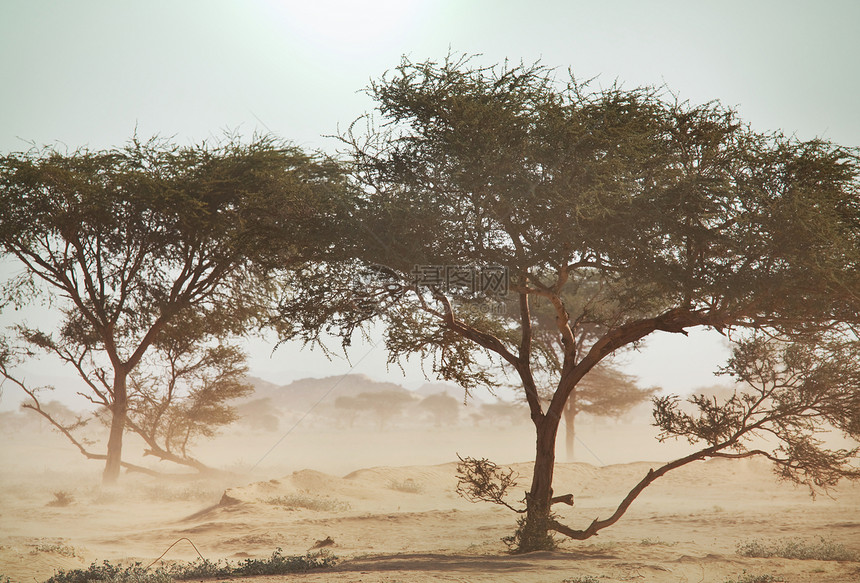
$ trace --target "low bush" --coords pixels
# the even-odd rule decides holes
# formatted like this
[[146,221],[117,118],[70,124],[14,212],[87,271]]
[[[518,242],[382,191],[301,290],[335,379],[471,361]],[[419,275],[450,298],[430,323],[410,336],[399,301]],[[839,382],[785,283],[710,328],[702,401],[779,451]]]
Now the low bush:
[[[307,572],[313,569],[329,568],[336,564],[337,557],[325,551],[298,556],[284,556],[280,547],[267,559],[247,559],[236,564],[224,561],[213,562],[207,559],[202,559],[189,563],[181,563],[154,569],[144,567],[139,563],[125,567],[114,565],[105,560],[102,564],[93,563],[89,568],[66,571],[60,571],[44,583],[172,583],[176,581],[286,574]],[[8,579],[0,583],[10,583]]]
[[47,503],[47,506],[52,507],[64,507],[69,505],[74,502],[74,498],[69,492],[63,491],[57,491],[53,492],[54,500]]
[[74,547],[65,545],[58,543],[40,543],[35,546],[31,552],[31,554],[44,553],[53,553],[68,557],[76,557],[76,551]]
[[779,557],[789,559],[834,561],[860,561],[860,553],[847,548],[842,544],[820,537],[818,542],[811,542],[799,538],[778,540],[773,542],[763,542],[759,540],[741,541],[737,546],[737,553],[742,556],[760,558]]
[[407,478],[406,480],[400,481],[392,480],[388,485],[389,489],[406,493],[419,494],[424,492],[424,488],[421,484],[416,482],[412,479]]

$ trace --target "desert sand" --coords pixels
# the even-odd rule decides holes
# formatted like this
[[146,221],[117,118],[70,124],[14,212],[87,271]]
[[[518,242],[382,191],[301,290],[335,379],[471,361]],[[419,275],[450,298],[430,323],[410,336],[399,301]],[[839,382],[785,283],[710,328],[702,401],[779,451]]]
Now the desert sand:
[[[41,582],[59,569],[83,568],[95,561],[150,563],[180,540],[160,561],[194,560],[198,555],[186,538],[210,560],[269,556],[279,547],[288,555],[303,555],[320,540],[340,560],[334,569],[286,576],[255,578],[254,582],[283,581],[381,582],[460,581],[563,582],[591,576],[602,581],[705,582],[737,581],[743,576],[768,574],[787,582],[860,582],[860,562],[746,558],[736,553],[739,542],[755,539],[765,542],[798,537],[815,543],[821,537],[860,552],[860,485],[843,484],[827,496],[810,497],[807,490],[776,480],[767,462],[756,460],[698,462],[671,473],[647,489],[618,523],[588,541],[563,541],[557,551],[511,556],[500,539],[514,531],[516,514],[486,503],[472,504],[455,495],[456,454],[488,458],[511,467],[522,476],[521,491],[527,487],[530,474],[531,429],[527,424],[504,426],[489,424],[413,428],[405,421],[385,427],[325,427],[311,421],[296,426],[286,423],[273,432],[236,427],[198,448],[200,458],[228,471],[217,479],[166,478],[124,473],[117,487],[100,486],[100,462],[87,461],[46,426],[5,427],[0,454],[0,574],[17,583]],[[557,508],[563,522],[584,529],[592,519],[609,515],[627,492],[651,468],[688,450],[686,444],[656,442],[653,428],[643,421],[581,424],[576,463],[558,463],[554,484],[555,494],[574,493],[576,506]],[[68,505],[54,505],[64,496]]]

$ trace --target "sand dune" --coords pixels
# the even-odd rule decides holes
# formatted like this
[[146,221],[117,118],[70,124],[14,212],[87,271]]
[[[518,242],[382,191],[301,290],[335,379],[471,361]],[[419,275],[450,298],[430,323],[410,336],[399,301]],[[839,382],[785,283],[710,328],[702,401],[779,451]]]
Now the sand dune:
[[[499,539],[513,530],[513,513],[487,504],[471,504],[455,495],[455,465],[367,468],[340,477],[313,470],[300,470],[280,477],[217,490],[221,485],[195,483],[199,497],[175,484],[146,500],[145,489],[157,487],[149,478],[137,479],[134,489],[80,491],[68,507],[45,507],[48,489],[7,485],[4,490],[0,558],[3,573],[16,581],[42,580],[58,569],[78,568],[94,560],[150,562],[175,541],[186,536],[208,559],[266,556],[279,546],[286,554],[303,554],[318,541],[333,540],[328,549],[342,559],[335,571],[292,576],[295,581],[557,581],[590,575],[612,581],[721,581],[744,572],[780,575],[785,581],[852,581],[860,572],[860,564],[738,557],[734,546],[742,539],[823,536],[860,550],[860,487],[847,485],[829,498],[810,499],[805,491],[774,480],[766,463],[755,460],[737,461],[716,460],[686,466],[654,484],[615,527],[586,542],[564,542],[560,551],[509,557]],[[656,463],[638,462],[599,467],[583,463],[559,464],[556,474],[555,492],[574,492],[576,505],[559,511],[563,521],[583,528],[594,518],[608,515],[626,491]],[[164,560],[193,559],[197,552],[183,540]],[[513,464],[515,472],[528,477],[530,463]]]
[[[828,496],[811,499],[806,490],[776,480],[768,464],[760,460],[719,460],[695,463],[668,474],[648,488],[618,523],[587,542],[565,541],[557,552],[510,556],[500,539],[514,531],[516,514],[498,506],[470,503],[455,495],[456,454],[488,457],[501,464],[528,458],[533,438],[527,427],[459,427],[443,430],[393,429],[389,431],[297,429],[272,450],[273,436],[267,433],[227,434],[201,449],[201,455],[234,472],[218,480],[181,479],[163,480],[125,473],[119,487],[99,487],[100,464],[81,461],[55,433],[9,434],[0,457],[0,574],[17,583],[42,581],[57,570],[84,567],[95,561],[150,563],[176,542],[163,561],[192,560],[198,556],[189,541],[208,559],[267,557],[278,547],[287,555],[303,554],[320,542],[341,560],[335,570],[259,580],[371,582],[470,581],[560,582],[590,575],[604,581],[705,582],[737,581],[743,573],[775,575],[781,582],[860,582],[860,562],[746,558],[737,554],[737,543],[751,539],[767,541],[793,537],[815,542],[820,536],[860,552],[860,485],[844,484]],[[595,518],[608,516],[632,486],[659,463],[636,459],[669,459],[685,451],[684,444],[658,445],[646,425],[583,425],[580,435],[589,448],[583,455],[609,463],[559,463],[553,480],[556,494],[573,493],[576,505],[556,507],[561,520],[573,528],[584,528]],[[518,495],[528,487],[531,463],[514,463],[509,465],[521,478]],[[67,506],[50,505],[62,491],[71,500]]]

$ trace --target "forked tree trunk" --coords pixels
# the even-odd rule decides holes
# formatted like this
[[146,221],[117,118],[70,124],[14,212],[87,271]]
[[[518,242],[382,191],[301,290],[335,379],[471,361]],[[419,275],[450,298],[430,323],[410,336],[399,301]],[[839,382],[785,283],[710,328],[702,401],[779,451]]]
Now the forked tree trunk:
[[543,418],[537,428],[536,453],[531,488],[526,497],[527,509],[524,522],[521,526],[516,552],[527,552],[552,548],[552,543],[549,532],[551,502],[553,495],[552,484],[554,472],[555,452],[555,445],[558,431],[559,419],[548,416]]
[[128,408],[127,391],[127,374],[116,372],[113,388],[113,403],[111,409],[111,421],[106,461],[102,480],[103,484],[113,484],[118,480],[121,468],[123,436],[125,429]]

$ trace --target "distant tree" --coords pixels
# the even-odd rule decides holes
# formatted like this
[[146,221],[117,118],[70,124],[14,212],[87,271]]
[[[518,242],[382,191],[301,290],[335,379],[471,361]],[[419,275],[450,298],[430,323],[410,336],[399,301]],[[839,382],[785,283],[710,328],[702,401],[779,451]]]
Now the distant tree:
[[382,430],[386,424],[394,418],[402,414],[408,404],[412,403],[414,399],[409,393],[398,391],[363,392],[354,397],[346,396],[338,397],[335,401],[335,407],[349,411],[354,415],[357,412],[370,412],[376,417],[377,425]]
[[[658,420],[670,433],[704,439],[713,425],[714,444],[651,473],[625,498],[612,518],[576,531],[561,523],[551,510],[553,503],[572,503],[571,497],[552,495],[556,434],[572,393],[596,366],[658,331],[681,334],[694,327],[715,329],[738,339],[759,333],[788,342],[808,341],[827,329],[860,324],[860,225],[858,221],[858,159],[856,151],[820,140],[802,141],[782,135],[755,133],[719,104],[692,105],[665,98],[653,89],[593,88],[572,78],[564,80],[541,66],[474,67],[467,58],[403,64],[370,87],[381,125],[343,136],[354,157],[355,175],[363,187],[354,236],[341,250],[365,268],[350,292],[364,292],[359,319],[382,319],[391,361],[418,354],[438,376],[470,389],[500,383],[499,369],[518,380],[536,431],[535,465],[519,528],[511,543],[521,552],[550,547],[552,530],[575,539],[586,539],[614,522],[652,479],[692,461],[723,455],[755,428],[744,424],[754,400],[703,406],[702,418],[684,418],[666,403],[658,406]],[[851,400],[834,396],[832,411],[785,409],[792,421],[784,456],[771,456],[792,476],[818,485],[815,468],[824,463],[834,476],[856,477],[851,467],[829,462],[831,453],[806,447],[799,436],[829,422],[853,432]],[[553,345],[545,341],[535,310],[538,299],[551,308]],[[337,324],[348,336],[359,323],[346,317]],[[538,384],[552,393],[548,404],[541,399]]]
[[440,392],[428,396],[421,400],[418,405],[420,408],[430,413],[437,428],[443,425],[451,425],[456,423],[458,418],[459,412],[460,402],[446,393]]
[[524,414],[527,410],[526,404],[519,402],[501,401],[481,404],[481,411],[483,416],[495,424],[503,427],[507,427],[513,424],[519,424],[524,422]]
[[[25,304],[42,294],[49,299],[61,321],[54,335],[22,326],[17,328],[27,356],[35,347],[55,354],[87,383],[86,398],[109,408],[110,426],[106,452],[92,457],[105,460],[104,482],[115,482],[122,465],[123,434],[128,427],[130,402],[129,379],[169,324],[177,318],[218,322],[221,334],[241,334],[269,319],[272,302],[279,292],[268,273],[269,266],[287,270],[326,248],[325,238],[330,226],[326,219],[344,182],[339,166],[264,136],[246,144],[232,138],[221,144],[180,147],[155,139],[105,151],[76,150],[68,154],[53,147],[0,157],[0,257],[16,262],[23,270],[3,284],[0,307]],[[3,363],[6,373],[12,360]]]
[[280,421],[278,413],[278,409],[273,403],[271,397],[262,397],[238,404],[235,408],[239,416],[238,422],[259,431],[273,432],[278,430],[280,425]]
[[649,400],[658,389],[654,388],[643,389],[637,386],[635,378],[608,366],[599,365],[590,371],[572,391],[564,409],[566,457],[570,462],[574,459],[575,425],[576,415],[583,413],[598,417],[619,417],[635,406]]

